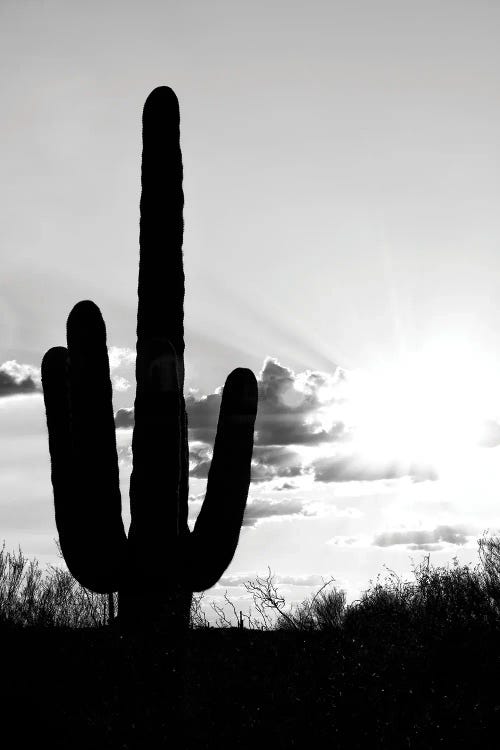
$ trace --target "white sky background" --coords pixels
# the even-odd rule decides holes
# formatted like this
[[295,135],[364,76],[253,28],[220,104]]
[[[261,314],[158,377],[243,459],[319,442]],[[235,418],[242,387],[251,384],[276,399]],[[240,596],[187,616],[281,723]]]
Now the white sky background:
[[[110,346],[134,348],[135,336],[142,105],[151,88],[170,84],[179,97],[184,168],[187,386],[212,394],[235,366],[249,366],[258,374],[268,356],[294,372],[394,368],[409,355],[420,354],[431,375],[446,363],[469,374],[456,391],[456,429],[460,431],[462,402],[485,390],[483,379],[500,382],[500,146],[500,6],[484,0],[428,2],[182,2],[1,2],[0,7],[0,80],[3,107],[0,122],[1,202],[0,363],[12,360],[37,367],[48,347],[64,343],[66,316],[76,301],[91,297],[103,310]],[[477,533],[500,524],[500,449],[494,444],[458,456],[437,479],[416,482],[407,477],[323,482],[304,472],[293,489],[275,489],[286,480],[253,483],[249,496],[262,512],[254,525],[243,529],[238,552],[225,578],[272,570],[283,576],[334,575],[353,595],[386,565],[405,572],[427,552],[409,549],[410,542],[379,546],[381,533],[427,531],[433,561],[475,560]],[[47,440],[41,395],[0,398],[0,538],[45,562],[56,560]],[[266,503],[290,501],[292,513],[264,519]],[[133,388],[115,392],[115,408],[132,406]],[[460,544],[443,540],[440,526],[456,530]],[[491,412],[485,416],[497,420],[500,410],[491,388]],[[133,377],[130,363],[115,371],[123,378]],[[289,594],[301,598],[312,589],[296,586]],[[193,479],[192,495],[203,492],[204,481]],[[131,431],[118,430],[118,440],[126,447]],[[81,456],[83,472],[91,456]]]

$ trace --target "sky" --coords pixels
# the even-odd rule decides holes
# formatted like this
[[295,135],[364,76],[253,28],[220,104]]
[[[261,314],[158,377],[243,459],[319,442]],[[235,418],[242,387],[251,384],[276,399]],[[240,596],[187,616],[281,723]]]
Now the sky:
[[[248,506],[236,556],[212,596],[228,593],[243,603],[242,582],[272,569],[290,601],[301,600],[332,575],[352,600],[387,566],[405,576],[429,553],[434,564],[477,561],[477,537],[500,526],[500,189],[499,6],[489,0],[306,2],[255,1],[169,2],[1,0],[0,7],[0,79],[3,109],[0,121],[0,255],[0,539],[45,563],[58,563],[47,436],[38,369],[46,349],[65,343],[66,316],[79,299],[94,299],[104,314],[111,360],[123,507],[127,519],[133,398],[142,106],[150,90],[169,84],[179,96],[184,169],[186,378],[191,454],[190,517],[193,521],[203,498],[221,389],[227,374],[237,366],[250,367],[259,379],[259,408]],[[89,470],[91,450],[81,457],[81,472]]]

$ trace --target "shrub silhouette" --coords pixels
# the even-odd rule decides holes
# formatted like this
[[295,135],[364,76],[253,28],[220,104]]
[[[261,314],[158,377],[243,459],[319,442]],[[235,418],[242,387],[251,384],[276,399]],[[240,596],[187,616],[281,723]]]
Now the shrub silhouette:
[[[383,582],[379,577],[358,599],[346,608],[343,621],[345,630],[372,634],[377,633],[386,640],[398,641],[418,631],[422,637],[439,637],[445,632],[482,627],[498,627],[500,621],[498,604],[489,590],[488,576],[499,576],[498,560],[490,560],[489,570],[483,559],[482,566],[460,565],[455,557],[451,567],[432,566],[429,557],[413,569],[415,581],[404,581],[391,570]],[[487,542],[483,539],[479,541],[479,549]]]
[[281,614],[276,621],[275,629],[290,631],[296,630],[307,631],[337,632],[342,627],[346,604],[346,593],[342,590],[334,589],[325,592],[322,587],[316,594],[295,606],[287,616]]
[[499,628],[500,621],[500,537],[478,539],[481,563],[472,569],[470,565],[460,565],[456,557],[451,566],[431,566],[429,555],[419,566],[413,566],[414,581],[404,580],[390,569],[383,578],[380,574],[361,595],[359,599],[347,605],[345,591],[336,588],[326,589],[333,583],[333,579],[328,580],[313,596],[287,609],[285,600],[279,591],[270,568],[267,577],[257,577],[243,585],[252,596],[254,606],[261,620],[248,618],[250,626],[268,629],[305,632],[310,631],[337,632],[374,638],[383,637],[384,641],[396,643],[412,634],[424,639],[441,636],[446,632],[484,628]]
[[[287,608],[285,599],[280,593],[270,569],[266,577],[258,576],[243,585],[252,596],[257,617],[239,612],[227,593],[224,598],[231,614],[227,614],[222,605],[210,602],[218,617],[216,624],[222,627],[236,627],[242,619],[246,628],[258,630],[272,630],[306,632],[361,632],[376,638],[383,632],[385,639],[405,637],[409,631],[425,638],[454,630],[473,629],[477,626],[496,629],[500,626],[500,609],[496,587],[491,594],[491,577],[496,581],[500,577],[499,538],[479,539],[481,564],[473,569],[454,560],[453,566],[437,567],[431,565],[429,558],[414,568],[415,581],[404,581],[391,570],[384,578],[380,577],[356,600],[347,606],[345,591],[333,587],[327,590],[334,580],[329,580],[311,597]],[[80,585],[68,571],[50,565],[44,575],[36,559],[28,560],[19,548],[18,553],[6,552],[5,545],[0,551],[0,625],[48,627],[96,627],[106,623],[107,609],[106,597],[89,591]],[[202,603],[206,597],[203,592],[191,598],[191,627],[206,628],[209,623]]]
[[64,570],[51,565],[44,573],[36,559],[27,560],[20,548],[17,552],[7,552],[4,545],[0,551],[0,628],[83,628],[96,627],[104,624],[106,619],[106,603],[104,597],[81,587],[68,570]]
[[206,496],[192,533],[188,526],[188,431],[184,397],[184,336],[183,321],[184,277],[182,251],[183,223],[182,157],[179,142],[179,111],[177,97],[169,87],[154,89],[144,105],[138,299],[135,422],[132,442],[133,464],[130,487],[131,523],[127,539],[122,520],[114,419],[105,326],[99,309],[92,301],[83,301],[74,306],[67,320],[67,348],[55,347],[46,352],[41,366],[46,411],[56,520],[61,548],[69,570],[82,585],[97,593],[119,591],[119,620],[126,629],[184,629],[188,623],[192,592],[204,590],[214,585],[230,563],[237,545],[249,487],[254,425],[257,405],[257,384],[252,371],[238,367],[228,377],[224,387]]
[[500,611],[500,537],[496,536],[485,536],[479,540],[479,554],[483,570],[483,574],[484,586],[493,606]]

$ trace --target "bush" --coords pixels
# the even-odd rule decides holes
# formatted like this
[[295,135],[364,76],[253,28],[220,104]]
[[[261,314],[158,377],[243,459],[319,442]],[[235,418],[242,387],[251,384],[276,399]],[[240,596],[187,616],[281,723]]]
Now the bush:
[[488,592],[484,572],[478,567],[473,569],[468,565],[459,566],[458,559],[454,558],[452,568],[432,567],[428,561],[415,570],[416,584],[412,609],[415,619],[425,624],[428,630],[461,627],[480,624],[492,624],[498,620],[498,611]]
[[343,623],[346,604],[346,595],[344,591],[335,588],[328,592],[323,589],[332,582],[327,582],[315,595],[301,603],[291,610],[288,617],[279,615],[276,625],[276,629],[285,630],[318,631],[336,631],[340,629]]
[[67,627],[71,628],[92,627],[106,624],[107,596],[93,593],[79,585],[68,570],[50,566],[45,574],[40,569],[38,561],[25,558],[21,550],[16,553],[6,552],[5,543],[0,551],[0,624],[4,627]]

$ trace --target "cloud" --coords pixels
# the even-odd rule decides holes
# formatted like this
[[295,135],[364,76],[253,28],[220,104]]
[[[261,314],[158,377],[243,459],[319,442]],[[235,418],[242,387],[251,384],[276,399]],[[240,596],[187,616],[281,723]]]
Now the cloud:
[[427,529],[383,532],[375,537],[372,543],[374,546],[387,547],[398,545],[408,545],[410,550],[424,550],[441,548],[439,545],[440,542],[461,546],[467,543],[467,531],[464,527],[460,526],[439,525],[433,529]]
[[[281,500],[276,500],[264,498],[251,498],[247,501],[242,525],[248,527],[255,526],[258,521],[271,518],[276,519],[301,516],[308,517],[315,515],[313,511],[308,510],[304,501],[296,498],[289,498]],[[196,506],[195,509],[203,504],[205,493],[189,497],[190,502]],[[199,476],[196,472],[195,476]]]
[[115,417],[115,427],[119,429],[131,429],[134,425],[134,408],[121,408],[116,412]]
[[299,453],[291,448],[282,446],[254,446],[252,465],[252,482],[259,482],[269,481],[278,478],[291,478],[299,476],[304,472],[303,461]]
[[[290,478],[303,474],[302,461],[298,453],[289,449],[280,446],[263,449],[257,445],[254,449],[254,455],[251,466],[251,482],[256,483],[266,482],[278,478]],[[207,478],[213,454],[212,445],[199,441],[190,444],[189,452],[190,470],[190,476],[198,478]]]
[[[369,481],[400,478],[407,475],[418,481],[436,478],[435,470],[428,466],[412,464],[407,466],[398,461],[370,463],[357,456],[329,456],[321,458],[308,465],[300,452],[300,447],[344,441],[349,434],[341,420],[333,420],[328,429],[323,429],[325,412],[331,412],[343,401],[342,388],[346,375],[338,369],[333,375],[309,370],[297,374],[274,359],[267,357],[258,378],[259,399],[252,465],[252,483],[260,483],[280,479],[290,479],[312,472],[316,481],[329,482]],[[211,459],[207,452],[213,444],[220,407],[222,387],[211,394],[198,399],[192,391],[186,396],[191,454],[190,474],[194,477],[207,478]],[[133,426],[133,409],[120,409],[115,416],[116,428],[129,428]],[[285,484],[283,488],[293,488],[292,484]]]
[[130,381],[125,378],[121,376],[113,376],[112,379],[113,389],[118,392],[124,392],[130,389],[131,385]]
[[[344,421],[349,413],[349,375],[338,367],[333,374],[309,370],[296,373],[273,358],[267,356],[258,377],[259,402],[255,428],[255,440],[252,464],[252,483],[262,483],[278,479],[289,480],[302,475],[312,475],[316,482],[335,483],[387,481],[410,477],[413,482],[433,481],[439,478],[436,469],[428,463],[392,457],[379,459],[359,454],[352,439],[356,428],[352,423],[348,427]],[[188,419],[190,444],[199,444],[191,455],[191,477],[207,478],[210,463],[206,451],[213,446],[221,402],[222,388],[218,388],[212,393],[201,397],[191,389],[185,398]],[[485,425],[484,445],[496,445],[500,440],[500,424],[491,421]],[[121,409],[116,413],[115,422],[117,428],[127,429],[133,427],[133,409]],[[115,363],[131,362],[135,354],[131,350],[115,348],[111,349]],[[292,489],[293,483],[284,482],[283,489]],[[201,445],[205,446],[205,455],[198,455]]]
[[[333,375],[309,370],[296,375],[291,369],[284,367],[275,359],[267,357],[258,378],[259,403],[255,429],[255,444],[265,446],[314,445],[338,439],[344,434],[344,425],[338,420],[325,429],[323,423],[324,410],[334,403],[337,386],[341,379],[340,370]],[[214,442],[222,395],[222,386],[214,392],[198,399],[192,391],[185,397],[190,439],[212,445]],[[113,346],[113,362],[119,363],[132,356]],[[127,420],[127,426],[131,426]]]
[[[327,430],[322,427],[322,411],[328,405],[334,402],[336,387],[341,375],[336,372],[333,376],[326,373],[307,371],[296,375],[292,370],[281,365],[277,359],[267,357],[258,378],[258,389],[259,399],[255,430],[255,444],[264,446],[315,445],[337,439],[344,434],[344,425],[340,422],[334,422]],[[186,398],[190,438],[213,444],[221,401],[222,387],[214,393],[198,399],[191,393]]]
[[[311,586],[318,587],[324,584],[325,580],[331,576],[323,577],[317,574],[301,575],[289,575],[285,576],[277,574],[273,574],[274,583],[278,585],[289,585],[303,587],[307,587]],[[267,578],[268,572],[261,574],[254,572],[244,574],[224,575],[218,582],[217,587],[239,587],[246,583],[254,580],[258,577],[263,578]]]
[[256,423],[256,445],[316,445],[337,439],[344,434],[344,425],[339,421],[332,424],[328,430],[324,428],[321,417],[326,404],[330,405],[335,403],[335,390],[341,374],[332,375],[315,371],[306,371],[297,375],[292,370],[281,365],[277,359],[267,357],[258,378],[259,394],[259,405]]
[[190,394],[185,398],[186,408],[188,418],[189,436],[190,440],[198,441],[213,445],[216,431],[221,400],[221,392],[216,392],[196,400],[194,395]]
[[305,505],[303,501],[297,498],[276,501],[260,498],[252,498],[247,503],[243,520],[243,526],[254,526],[259,520],[272,517],[305,516],[314,515],[305,509]]
[[132,449],[131,445],[117,445],[117,453],[119,465],[126,467],[132,466],[132,457],[133,459]]
[[[188,394],[185,399],[186,409],[188,417],[189,437],[191,441],[201,442],[212,445],[214,442],[221,400],[221,393],[216,392],[197,399],[192,393]],[[120,409],[115,416],[115,423],[117,427],[133,427],[134,421],[133,409]],[[127,411],[127,415],[119,414]]]
[[[302,475],[304,471],[302,459],[296,451],[286,447],[279,446],[265,447],[255,445],[251,467],[251,482],[256,483],[266,482],[279,478],[292,478]],[[190,443],[190,451],[189,455],[190,465],[190,475],[199,478],[207,478],[212,456],[212,446],[208,443],[196,441]],[[287,484],[286,489],[292,489],[293,485]]]
[[202,503],[205,497],[205,492],[202,492],[195,495],[189,495],[189,499],[188,497],[189,502],[194,503]]
[[255,578],[259,574],[253,573],[249,573],[247,574],[238,574],[222,576],[219,580],[216,585],[218,587],[239,587],[250,581]]
[[436,480],[437,476],[436,470],[430,465],[395,460],[391,461],[380,461],[374,462],[355,455],[325,457],[315,460],[312,465],[315,481],[328,482],[373,481],[384,479],[395,479],[410,475],[415,481]]
[[291,585],[296,586],[322,586],[325,582],[325,578],[319,575],[310,574],[312,575],[294,576],[277,576],[275,581],[279,584]]
[[30,365],[18,363],[16,360],[9,360],[0,365],[0,397],[41,392],[41,378],[39,369]]
[[189,456],[190,476],[202,479],[207,479],[212,457],[212,451],[210,446],[204,443],[200,443],[189,446]]
[[124,366],[131,366],[135,364],[136,356],[136,352],[128,347],[123,347],[111,346],[108,350],[108,354],[110,369],[112,371]]

